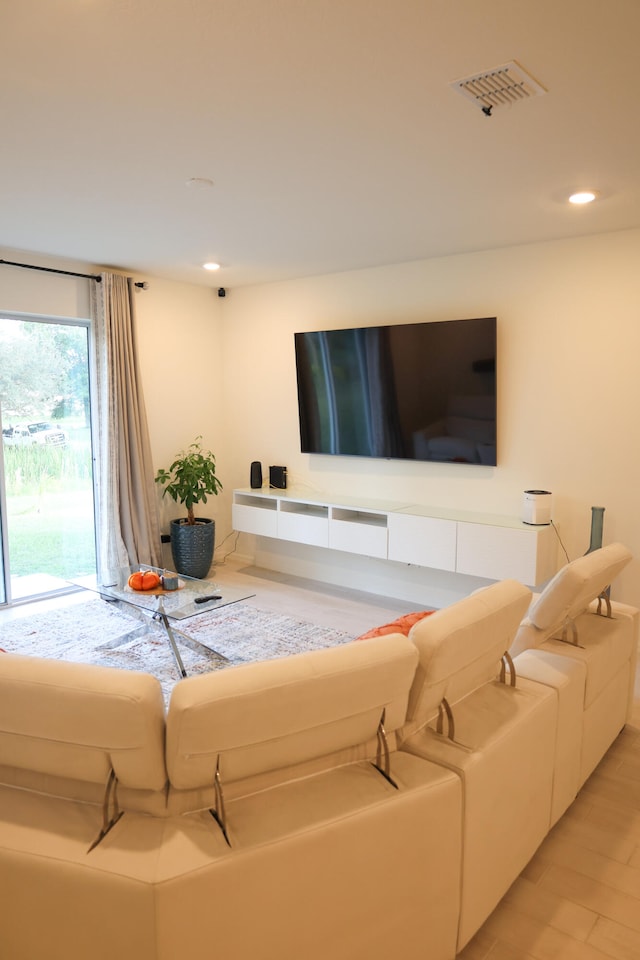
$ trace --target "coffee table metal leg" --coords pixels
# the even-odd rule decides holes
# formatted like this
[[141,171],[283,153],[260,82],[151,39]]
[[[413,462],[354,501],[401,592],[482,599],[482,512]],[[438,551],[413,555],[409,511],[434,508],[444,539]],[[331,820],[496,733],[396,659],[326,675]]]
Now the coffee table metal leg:
[[172,630],[169,624],[167,616],[164,612],[159,612],[161,619],[166,631],[174,656],[182,677],[185,678],[187,675],[183,662],[178,649],[176,643]]
[[221,660],[226,663],[230,663],[230,660],[224,654],[198,639],[178,630],[174,626],[172,629],[173,634],[183,638],[187,643],[192,645],[195,644],[210,653],[212,653]]
[[172,628],[169,623],[167,615],[161,611],[157,611],[153,618],[160,618],[165,628],[174,656],[182,677],[187,677],[187,673],[185,668],[177,646],[174,634],[183,637],[186,641],[197,644],[216,656],[226,663],[230,662],[226,656],[198,640]]

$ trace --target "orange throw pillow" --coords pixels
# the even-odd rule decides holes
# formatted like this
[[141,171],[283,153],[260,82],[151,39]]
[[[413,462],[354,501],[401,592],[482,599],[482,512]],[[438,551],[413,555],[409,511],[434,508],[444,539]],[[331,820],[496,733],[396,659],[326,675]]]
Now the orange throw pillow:
[[414,624],[435,612],[435,610],[414,612],[403,615],[393,622],[374,628],[356,639],[359,640],[367,639],[394,633],[400,633],[407,636]]

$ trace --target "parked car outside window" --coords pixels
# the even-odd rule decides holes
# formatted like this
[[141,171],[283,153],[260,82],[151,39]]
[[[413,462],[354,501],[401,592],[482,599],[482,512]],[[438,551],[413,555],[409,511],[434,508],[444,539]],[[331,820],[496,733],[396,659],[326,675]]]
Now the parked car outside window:
[[49,445],[65,445],[68,439],[66,433],[61,429],[46,421],[32,423],[28,424],[28,430],[32,438],[32,442]]
[[34,442],[31,434],[28,428],[24,426],[12,426],[2,429],[2,435],[3,443],[8,446],[15,446],[30,445]]

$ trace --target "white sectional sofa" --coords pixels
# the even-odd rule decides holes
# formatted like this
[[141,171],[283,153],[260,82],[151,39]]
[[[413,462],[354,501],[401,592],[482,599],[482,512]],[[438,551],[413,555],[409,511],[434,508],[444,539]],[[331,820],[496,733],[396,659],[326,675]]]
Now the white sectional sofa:
[[520,871],[623,725],[630,702],[638,635],[638,612],[614,603],[591,604],[630,556],[616,544],[566,567],[531,606],[531,592],[515,581],[499,582],[415,624],[408,637],[396,634],[284,659],[232,668],[178,682],[165,717],[159,683],[149,675],[10,655],[0,655],[0,956],[16,960],[204,960],[216,955],[229,960],[380,960],[395,955],[407,960],[450,960],[468,942]]

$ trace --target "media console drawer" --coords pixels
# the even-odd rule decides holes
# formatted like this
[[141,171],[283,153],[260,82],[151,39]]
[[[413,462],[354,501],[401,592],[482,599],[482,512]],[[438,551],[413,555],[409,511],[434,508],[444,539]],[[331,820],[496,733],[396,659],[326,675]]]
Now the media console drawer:
[[332,507],[329,525],[329,547],[335,549],[371,557],[386,559],[388,555],[387,515]]
[[556,548],[555,532],[551,526],[516,528],[494,526],[480,523],[470,523],[458,522],[458,534],[456,572],[495,580],[515,579],[529,585],[542,583],[556,572],[554,563]]
[[389,540],[388,547],[388,559],[406,563],[454,572],[456,568],[456,521],[453,520],[396,513],[388,515]]
[[262,536],[277,537],[277,523],[278,519],[277,506],[277,501],[267,498],[253,497],[236,493],[232,507],[232,523],[234,530],[250,533]]
[[280,501],[278,515],[278,538],[315,546],[328,547],[329,543],[329,506],[284,501]]

